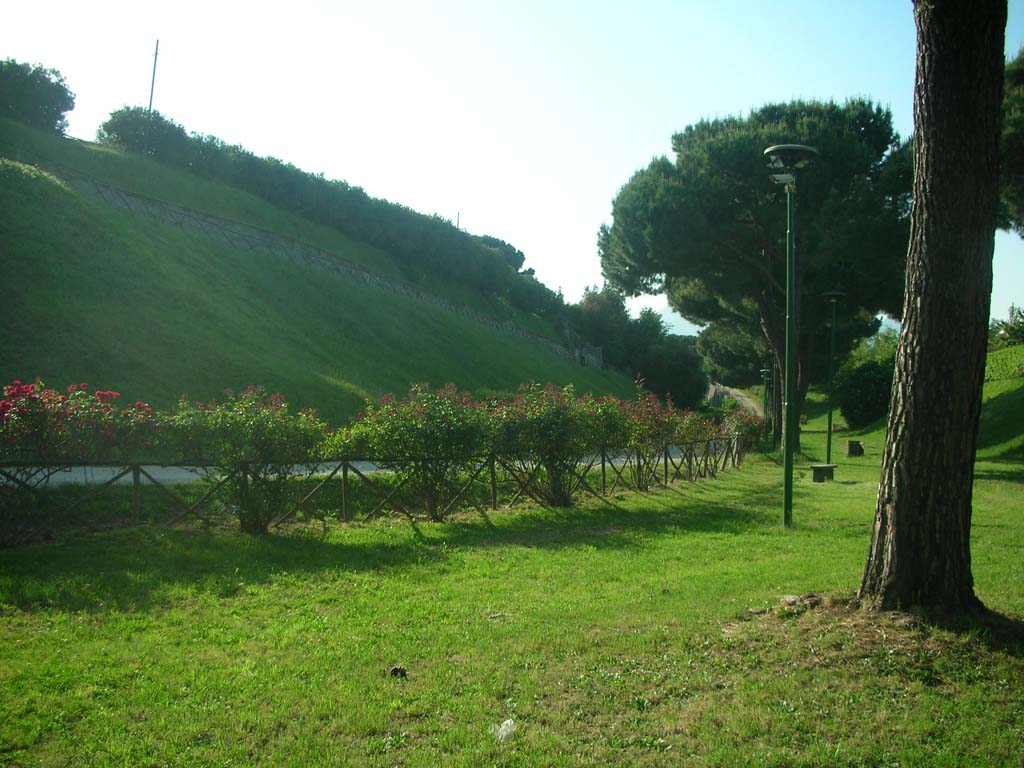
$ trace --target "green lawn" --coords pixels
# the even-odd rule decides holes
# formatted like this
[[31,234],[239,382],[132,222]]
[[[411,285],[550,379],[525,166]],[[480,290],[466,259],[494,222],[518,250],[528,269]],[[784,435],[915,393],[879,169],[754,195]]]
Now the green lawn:
[[[902,616],[870,617],[844,606],[857,585],[868,545],[878,471],[877,447],[869,437],[866,459],[841,462],[834,484],[812,484],[805,464],[797,468],[794,529],[781,527],[781,472],[772,460],[756,456],[717,480],[565,510],[523,508],[463,516],[441,525],[395,521],[294,529],[260,540],[229,532],[141,528],[4,552],[0,564],[0,765],[520,766],[635,765],[1018,765],[1023,733],[1024,522],[1018,513],[1023,474],[989,476],[988,464],[979,465],[973,538],[976,590],[988,606],[1012,619],[1002,626],[955,633]],[[824,592],[827,604],[806,612],[778,606],[781,595]],[[502,744],[488,730],[511,717],[516,733]],[[388,675],[395,664],[408,670],[405,678]]]

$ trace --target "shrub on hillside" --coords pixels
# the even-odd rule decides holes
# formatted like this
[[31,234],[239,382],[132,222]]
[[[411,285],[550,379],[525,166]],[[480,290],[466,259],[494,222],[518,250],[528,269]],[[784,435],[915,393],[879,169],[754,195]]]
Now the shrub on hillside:
[[113,112],[97,131],[97,140],[102,143],[146,155],[162,162],[180,167],[188,165],[191,153],[190,138],[183,127],[155,110],[151,112],[145,108],[125,106]]
[[990,350],[987,356],[986,362],[985,381],[995,381],[1016,378],[1024,378],[1024,343],[1016,346],[999,349],[994,351]]
[[8,58],[0,63],[0,115],[19,121],[39,130],[64,134],[68,124],[65,115],[74,108],[75,97],[68,87],[61,73],[54,69],[46,69],[39,65],[30,65]]
[[1024,309],[1011,304],[1007,320],[993,320],[990,324],[988,346],[989,351],[998,350],[1024,344]]

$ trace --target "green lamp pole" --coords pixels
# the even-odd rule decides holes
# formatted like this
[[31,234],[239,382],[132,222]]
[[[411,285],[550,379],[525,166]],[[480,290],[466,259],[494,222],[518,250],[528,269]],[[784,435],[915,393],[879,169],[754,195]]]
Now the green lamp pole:
[[768,377],[771,372],[766,366],[759,371],[762,375],[763,385],[763,413],[765,424],[765,431],[764,436],[766,446],[769,440],[769,423],[770,425],[769,413]]
[[784,430],[783,434],[784,452],[784,525],[789,528],[792,524],[793,476],[793,460],[797,426],[795,412],[793,408],[796,384],[795,267],[794,199],[796,192],[795,170],[805,165],[819,152],[815,149],[804,145],[784,144],[769,147],[762,153],[769,161],[770,175],[775,182],[785,186],[787,202],[786,277],[786,310],[784,392]]
[[772,448],[775,449],[775,442],[774,435],[777,428],[781,429],[781,425],[778,422],[779,411],[778,407],[779,401],[778,388],[779,378],[778,361],[777,357],[773,355],[772,360],[771,394],[772,400],[771,404],[772,416]]
[[833,418],[833,389],[835,354],[835,339],[837,320],[837,303],[845,294],[837,289],[822,294],[825,299],[831,303],[832,316],[831,323],[829,361],[828,386],[828,406],[826,452],[825,464],[831,464],[831,453]]

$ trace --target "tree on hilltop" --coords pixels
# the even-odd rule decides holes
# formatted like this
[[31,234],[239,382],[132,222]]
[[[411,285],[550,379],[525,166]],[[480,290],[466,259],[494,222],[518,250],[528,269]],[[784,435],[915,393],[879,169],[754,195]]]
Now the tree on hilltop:
[[67,129],[66,113],[74,108],[75,96],[70,90],[60,72],[55,69],[48,69],[38,65],[31,65],[8,58],[0,63],[0,115],[25,123],[39,130],[63,134]]

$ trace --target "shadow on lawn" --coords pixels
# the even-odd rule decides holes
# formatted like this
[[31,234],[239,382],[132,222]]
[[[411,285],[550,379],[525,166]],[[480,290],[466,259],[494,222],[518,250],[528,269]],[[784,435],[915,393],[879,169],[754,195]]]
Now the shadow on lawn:
[[360,535],[318,537],[309,527],[260,538],[232,532],[207,533],[195,530],[135,528],[62,544],[7,551],[0,565],[0,612],[4,605],[30,611],[52,609],[93,612],[150,610],[165,607],[191,592],[228,598],[251,586],[266,585],[281,577],[305,574],[377,571],[415,567],[445,561],[455,550],[509,546],[556,548],[587,545],[599,548],[639,547],[647,536],[671,533],[716,533],[737,534],[762,525],[775,525],[774,518],[757,509],[774,495],[751,493],[739,504],[695,495],[693,487],[673,487],[666,493],[645,495],[645,504],[629,509],[612,501],[594,502],[584,507],[476,515],[440,524],[399,524],[381,528],[361,542]]
[[975,480],[998,480],[1014,482],[1024,482],[1024,464],[1020,461],[1004,461],[993,459],[981,459],[977,464],[974,474]]
[[980,612],[960,615],[931,615],[925,620],[936,626],[961,635],[971,636],[992,650],[997,650],[1019,658],[1024,657],[1024,620],[1002,614],[984,607]]

